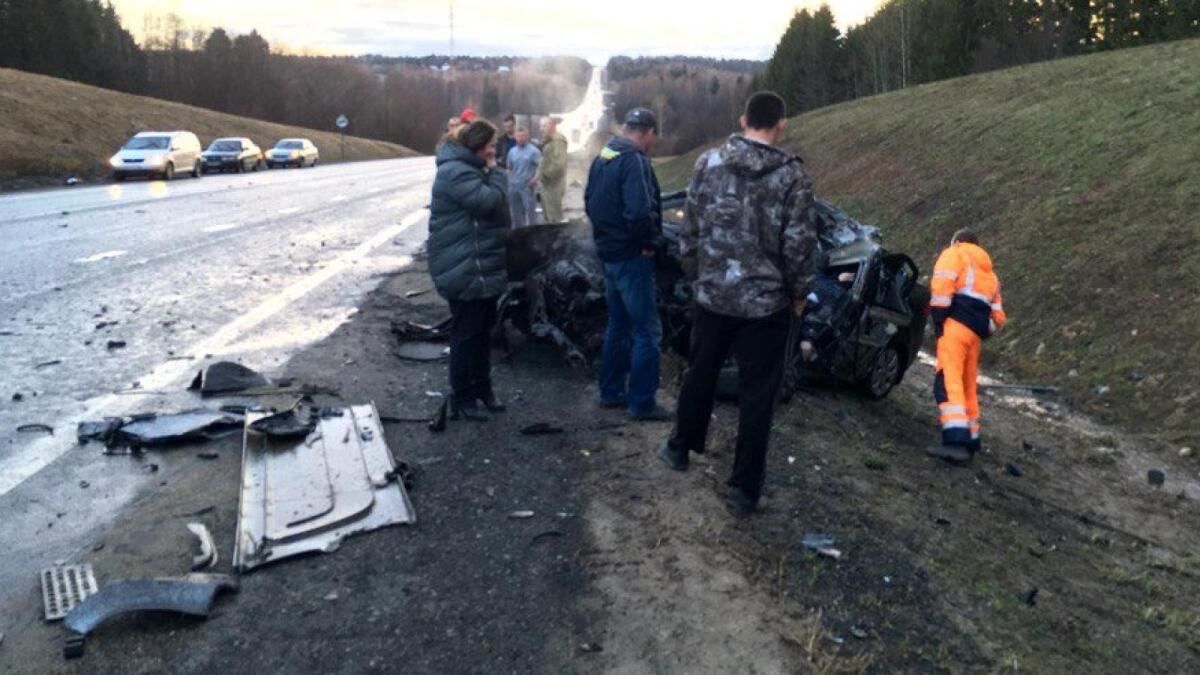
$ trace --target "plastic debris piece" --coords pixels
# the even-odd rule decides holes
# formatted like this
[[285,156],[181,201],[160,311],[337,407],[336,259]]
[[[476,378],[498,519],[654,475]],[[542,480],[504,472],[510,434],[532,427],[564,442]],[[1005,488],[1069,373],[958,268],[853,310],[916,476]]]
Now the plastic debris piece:
[[224,361],[210,365],[198,373],[189,386],[189,390],[199,391],[203,397],[239,392],[245,390],[271,386],[269,380],[259,373],[238,363]]
[[1022,593],[1020,597],[1025,604],[1031,607],[1036,606],[1037,602],[1037,598],[1039,591],[1038,587],[1034,587]]
[[18,426],[16,430],[19,433],[46,433],[50,435],[54,435],[53,427],[45,424],[36,423],[32,424],[26,424]]
[[509,516],[510,519],[526,519],[533,518],[535,514],[534,511],[528,510],[518,510],[510,513]]
[[818,550],[832,546],[835,542],[834,538],[828,535],[811,533],[803,535],[802,544],[807,548],[814,550]]
[[197,537],[200,547],[200,553],[193,557],[191,565],[192,571],[210,568],[217,564],[219,556],[212,537],[206,526],[200,522],[187,523],[187,528]]
[[864,640],[868,639],[869,635],[867,631],[857,626],[854,626],[849,629],[850,634],[855,638],[859,640]]
[[539,422],[526,426],[519,431],[523,435],[549,435],[563,433],[565,430],[561,427],[555,426],[549,423],[543,422]]
[[44,620],[50,622],[63,619],[80,603],[98,590],[93,568],[89,563],[80,565],[62,565],[43,569],[40,574],[44,608]]
[[1147,472],[1147,479],[1150,485],[1156,487],[1162,487],[1165,482],[1165,474],[1163,471],[1156,469],[1152,469]]
[[109,340],[106,344],[106,349],[111,350],[109,351],[126,348],[127,342],[123,340]]
[[581,643],[579,646],[579,651],[585,653],[597,653],[603,651],[603,647],[598,643]]
[[320,416],[319,409],[306,405],[299,401],[288,410],[258,418],[247,426],[249,430],[275,438],[295,438],[308,436],[316,427]]
[[1006,462],[1004,468],[1007,473],[1015,477],[1021,477],[1023,472],[1017,465],[1011,462]]
[[194,616],[207,617],[217,594],[225,589],[236,593],[238,586],[236,578],[227,575],[194,574],[178,578],[152,579],[118,581],[107,585],[81,602],[67,614],[64,624],[69,630],[84,636],[111,617],[134,611],[171,611]]
[[421,342],[410,342],[402,343],[394,352],[395,356],[403,361],[422,362],[436,362],[443,361],[449,358],[449,347],[439,343],[425,341]]

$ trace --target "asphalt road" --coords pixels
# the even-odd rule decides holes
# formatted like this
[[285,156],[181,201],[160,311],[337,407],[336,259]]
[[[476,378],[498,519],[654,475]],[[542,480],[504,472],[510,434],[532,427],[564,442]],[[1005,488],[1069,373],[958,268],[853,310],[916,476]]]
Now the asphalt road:
[[[140,412],[169,412],[202,405],[185,387],[206,362],[233,359],[271,375],[302,348],[328,335],[354,313],[358,302],[386,274],[406,265],[425,237],[428,193],[434,170],[430,157],[158,182],[135,182],[0,196],[0,373],[0,566],[0,618],[15,597],[35,587],[38,569],[60,560],[79,557],[91,531],[103,528],[155,478],[140,465],[103,458],[97,445],[78,447],[74,431],[79,421]],[[55,433],[16,431],[20,425],[49,424]]]

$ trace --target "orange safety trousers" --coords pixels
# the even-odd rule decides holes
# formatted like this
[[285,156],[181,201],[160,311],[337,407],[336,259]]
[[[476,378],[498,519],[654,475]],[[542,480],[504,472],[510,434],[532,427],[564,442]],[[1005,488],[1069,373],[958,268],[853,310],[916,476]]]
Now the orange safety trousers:
[[980,414],[977,392],[978,367],[981,350],[981,337],[971,329],[951,317],[944,321],[942,334],[937,341],[937,357],[934,387],[935,399],[938,405],[943,444],[973,447],[977,448],[980,442]]

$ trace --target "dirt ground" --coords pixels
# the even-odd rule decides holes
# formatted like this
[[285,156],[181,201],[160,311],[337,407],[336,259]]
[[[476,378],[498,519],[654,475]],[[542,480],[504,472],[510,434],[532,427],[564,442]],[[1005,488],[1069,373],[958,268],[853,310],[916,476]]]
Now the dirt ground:
[[[427,673],[667,673],[918,672],[1175,673],[1200,671],[1200,494],[1195,459],[1091,422],[1054,402],[1019,396],[985,397],[985,452],[968,468],[951,468],[922,454],[935,435],[930,366],[920,362],[886,401],[871,403],[840,389],[803,391],[779,410],[773,436],[764,513],[740,521],[726,514],[721,496],[732,459],[735,408],[719,405],[708,450],[684,475],[666,470],[652,452],[670,425],[626,423],[623,413],[598,410],[592,373],[566,366],[551,346],[529,341],[496,356],[495,379],[511,410],[485,424],[453,423],[439,435],[418,424],[388,424],[385,436],[395,456],[417,467],[412,495],[419,524],[351,537],[337,552],[277,563],[244,576],[239,594],[220,597],[208,621],[151,614],[115,620],[96,630],[81,660],[63,661],[61,626],[42,624],[34,572],[20,622],[0,644],[0,673],[418,672]],[[193,544],[186,522],[205,521],[217,540],[226,572],[235,528],[240,465],[238,440],[149,454],[163,479],[84,555],[104,581],[184,573]],[[421,262],[385,280],[352,321],[275,373],[337,390],[321,404],[346,405],[375,401],[384,415],[419,417],[434,410],[445,387],[445,364],[415,364],[395,358],[394,321],[437,321],[447,310],[431,288]],[[801,544],[807,533],[831,535],[841,559],[818,555]],[[673,404],[681,364],[666,359],[662,400]],[[561,426],[562,434],[526,437],[519,430],[538,421]],[[1152,467],[1166,472],[1165,486],[1152,488],[1145,476]],[[533,510],[531,519],[511,519],[515,510]],[[200,459],[199,451],[218,451],[217,460]]]

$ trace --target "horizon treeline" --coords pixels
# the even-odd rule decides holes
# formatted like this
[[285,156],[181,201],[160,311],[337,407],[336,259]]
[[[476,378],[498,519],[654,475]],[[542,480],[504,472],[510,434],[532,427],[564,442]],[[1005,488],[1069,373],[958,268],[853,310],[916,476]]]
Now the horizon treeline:
[[176,14],[147,18],[142,45],[138,44],[109,3],[98,0],[0,0],[0,66],[28,71],[278,123],[331,131],[338,114],[348,115],[353,135],[398,143],[422,152],[432,151],[450,116],[470,105],[494,120],[507,112],[530,113],[564,112],[579,104],[590,78],[591,66],[584,60],[572,57],[456,59],[453,71],[427,65],[431,57],[415,58],[304,56],[277,53],[257,31],[235,36],[220,28],[206,29],[188,28]]
[[1065,57],[1200,36],[1200,0],[887,0],[867,21],[842,33],[836,26],[836,17],[828,5],[796,11],[756,86],[775,90],[787,99],[793,115],[831,104],[949,78]]

